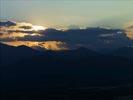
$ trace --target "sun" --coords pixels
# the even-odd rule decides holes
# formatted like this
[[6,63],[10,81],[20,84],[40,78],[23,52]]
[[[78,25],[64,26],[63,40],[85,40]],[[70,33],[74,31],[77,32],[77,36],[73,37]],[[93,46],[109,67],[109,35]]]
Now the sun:
[[41,30],[45,30],[47,28],[45,27],[36,25],[32,25],[32,30],[38,31]]

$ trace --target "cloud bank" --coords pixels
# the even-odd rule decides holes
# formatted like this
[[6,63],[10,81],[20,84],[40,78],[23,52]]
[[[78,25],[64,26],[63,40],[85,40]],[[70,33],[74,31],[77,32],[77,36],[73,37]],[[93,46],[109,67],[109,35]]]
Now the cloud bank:
[[81,47],[86,47],[88,48],[98,50],[96,49],[111,48],[117,48],[127,46],[133,46],[132,34],[133,32],[133,24],[129,24],[123,29],[114,29],[95,27],[91,27],[83,29],[76,28],[72,29],[64,30],[51,29],[49,28],[47,29],[40,26],[36,26],[29,23],[17,23],[9,22],[9,20],[6,24],[6,21],[3,25],[3,22],[0,27],[0,41],[7,44],[16,46],[21,45],[25,45],[31,47],[37,48],[41,47],[40,48],[55,50],[60,50],[73,49]]
[[129,22],[131,23],[128,23],[124,26],[126,27],[124,27],[128,37],[132,39],[133,39],[133,22]]

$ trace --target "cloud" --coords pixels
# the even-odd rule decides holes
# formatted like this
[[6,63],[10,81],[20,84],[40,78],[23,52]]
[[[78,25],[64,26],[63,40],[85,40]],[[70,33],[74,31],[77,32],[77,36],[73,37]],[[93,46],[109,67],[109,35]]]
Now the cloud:
[[28,40],[33,41],[37,41],[41,38],[43,37],[39,34],[37,33],[30,33],[32,34],[21,32],[12,32],[10,33],[6,33],[2,34],[1,32],[0,37],[0,41],[4,42],[15,41],[19,41],[17,40],[21,41],[19,40],[26,41],[30,41]]
[[33,27],[29,26],[21,26],[18,28],[27,29],[31,29]]
[[66,43],[59,41],[47,41],[41,42],[27,41],[12,41],[8,42],[2,42],[9,45],[17,46],[24,45],[25,45],[32,48],[40,50],[57,50],[55,51],[62,50],[67,50],[68,48]]
[[35,25],[30,24],[32,23],[21,22],[17,23],[17,22],[6,21],[4,22],[0,22],[0,32],[6,32],[4,31],[9,32],[22,32],[20,31],[24,32],[28,32],[27,33],[31,31],[32,32],[37,32],[41,30],[45,30],[46,28],[46,27]]
[[127,35],[130,39],[133,39],[133,22],[128,22],[130,23],[125,24],[124,28]]
[[[31,29],[31,28],[33,25],[29,23],[21,23],[23,24],[17,23],[16,26],[6,27],[5,26],[1,27],[0,36],[0,41],[6,43],[13,45],[13,44],[15,45],[19,43],[19,45],[22,44],[26,45],[29,44],[31,44],[27,46],[33,47],[37,47],[36,48],[40,47],[42,48],[59,50],[62,49],[74,49],[80,47],[85,47],[97,50],[97,49],[108,48],[116,48],[133,45],[133,40],[129,39],[129,37],[127,34],[127,33],[132,32],[132,25],[129,26],[129,24],[124,30],[122,29],[113,29],[96,27],[92,27],[84,29],[74,28],[66,30],[49,29],[41,30],[36,31]],[[35,27],[38,28],[40,27]],[[35,44],[37,45],[34,45]]]
[[42,30],[38,30],[34,29],[34,25],[30,24],[31,23],[26,23],[24,22],[20,23],[8,21],[4,22],[0,22],[1,23],[0,30],[1,35],[0,36],[0,40],[3,41],[14,41],[15,39],[15,41],[21,37],[22,38],[26,37],[27,35],[27,37],[29,36],[33,37],[31,36],[39,36],[42,34],[38,34],[40,33],[38,32]]

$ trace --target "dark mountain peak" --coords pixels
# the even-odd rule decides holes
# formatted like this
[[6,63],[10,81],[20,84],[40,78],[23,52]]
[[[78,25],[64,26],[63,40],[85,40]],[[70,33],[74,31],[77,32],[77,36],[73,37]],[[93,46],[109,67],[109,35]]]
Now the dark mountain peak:
[[29,47],[23,45],[21,46],[16,47],[7,45],[5,44],[0,43],[0,57],[1,55],[0,60],[3,65],[8,64],[17,63],[15,62],[19,61],[23,59],[26,59],[31,58],[35,56],[42,55],[42,53]]
[[24,45],[21,45],[16,48],[23,49],[33,49],[29,47]]
[[16,50],[23,53],[23,54],[32,55],[40,54],[39,50],[33,48],[23,45],[16,47]]
[[14,54],[19,52],[21,51],[23,51],[21,52],[26,51],[25,53],[27,53],[29,51],[35,51],[35,50],[31,48],[24,45],[18,46],[19,47],[11,46],[6,44],[0,43],[0,46],[1,52],[5,53],[3,52],[12,53],[13,54],[14,52]]
[[11,26],[15,26],[17,24],[15,22],[11,21],[2,21],[4,22],[0,21],[0,26],[7,26],[7,27]]
[[[18,46],[17,47],[9,45],[2,43],[0,43],[0,48],[3,49],[9,48],[14,49],[28,49],[33,50],[33,49],[24,45]],[[9,52],[10,52],[10,51],[9,50]]]
[[12,49],[16,47],[12,46],[2,43],[0,43],[0,47],[1,51],[3,49],[10,49],[11,48]]

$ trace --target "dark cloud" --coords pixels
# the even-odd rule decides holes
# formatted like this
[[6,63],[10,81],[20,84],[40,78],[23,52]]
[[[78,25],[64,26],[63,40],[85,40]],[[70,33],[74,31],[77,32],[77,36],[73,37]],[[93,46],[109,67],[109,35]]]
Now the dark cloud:
[[0,42],[11,42],[17,40],[13,38],[5,37],[7,38],[0,38]]
[[27,29],[31,29],[33,27],[31,26],[21,26],[18,28]]
[[[42,34],[40,35],[26,35],[23,37],[17,37],[14,39],[21,41],[35,41],[39,42],[48,41],[61,41],[67,43],[70,48],[74,48],[78,47],[83,46],[95,49],[102,48],[114,48],[121,47],[129,45],[133,45],[133,44],[132,40],[129,39],[124,31],[119,29],[110,29],[100,28],[99,27],[95,28],[80,29],[68,30],[64,31],[53,29],[46,29],[45,31],[41,31],[37,34]],[[8,41],[11,39],[7,39]]]
[[17,37],[16,39],[20,41],[35,41],[40,42],[45,41],[45,37],[44,36],[34,35],[33,36],[29,35],[25,35],[24,37]]
[[[20,24],[23,26],[19,26],[19,27],[14,23],[11,22],[1,23],[1,26],[8,26],[15,25],[18,27],[13,29],[7,28],[10,29],[6,31],[6,33],[7,34],[3,34],[5,31],[1,32],[0,35],[0,41],[2,42],[19,41],[27,41],[38,42],[55,41],[60,41],[64,43],[66,43],[69,48],[75,48],[83,46],[86,47],[94,49],[105,48],[115,48],[127,46],[133,45],[133,40],[129,39],[129,37],[127,37],[127,33],[123,30],[119,29],[110,29],[106,28],[94,27],[84,29],[80,29],[76,26],[71,26],[71,28],[67,30],[62,30],[50,29],[42,30],[38,31],[30,30],[32,26],[30,26],[27,24]],[[59,46],[63,47],[64,44],[58,46],[59,48]],[[132,26],[129,27],[132,28]],[[20,29],[21,27],[21,31]]]
[[7,32],[11,33],[15,32],[19,34],[20,33],[30,33],[28,34],[39,33],[37,34],[41,33],[39,31],[29,30],[7,30]]
[[44,31],[43,34],[45,34],[44,40],[48,40],[52,41],[50,40],[59,41],[63,41],[68,44],[72,47],[77,46],[75,47],[80,46],[84,46],[96,49],[99,48],[114,48],[121,47],[129,45],[131,45],[131,40],[129,40],[129,39],[124,31],[119,29],[109,29],[101,28],[97,27],[99,28],[92,28],[82,29],[70,30],[64,31],[52,30],[54,29]]

